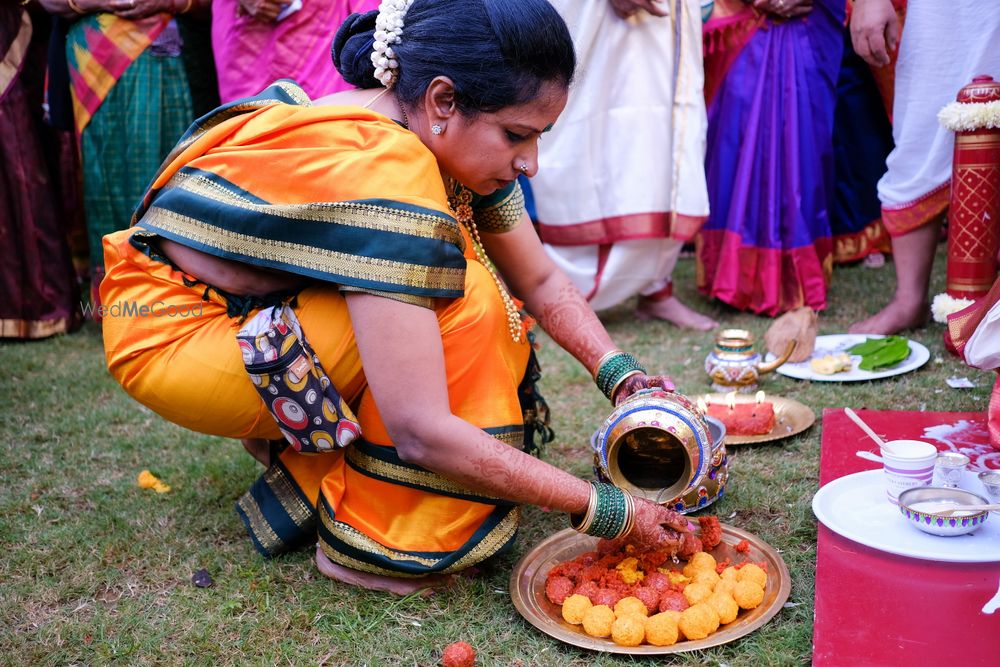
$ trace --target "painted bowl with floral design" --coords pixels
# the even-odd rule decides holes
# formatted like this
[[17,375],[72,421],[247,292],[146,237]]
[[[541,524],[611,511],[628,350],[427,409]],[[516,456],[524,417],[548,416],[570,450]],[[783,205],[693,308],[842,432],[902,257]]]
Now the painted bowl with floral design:
[[987,520],[990,512],[983,510],[962,510],[950,515],[942,512],[950,506],[989,504],[987,500],[980,495],[958,488],[932,487],[916,487],[902,492],[898,498],[898,508],[907,522],[919,530],[932,535],[948,537],[970,533],[981,527]]

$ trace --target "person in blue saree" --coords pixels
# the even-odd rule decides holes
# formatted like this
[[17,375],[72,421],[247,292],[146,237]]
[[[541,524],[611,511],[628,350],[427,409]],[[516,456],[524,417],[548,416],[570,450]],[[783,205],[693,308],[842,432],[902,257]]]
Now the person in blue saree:
[[845,6],[843,0],[757,0],[749,5],[736,0],[716,0],[710,20],[704,25],[706,94],[709,127],[706,166],[711,213],[697,241],[699,290],[736,308],[770,316],[803,306],[823,310],[833,262],[829,213],[833,186],[832,136],[837,75],[841,60]]

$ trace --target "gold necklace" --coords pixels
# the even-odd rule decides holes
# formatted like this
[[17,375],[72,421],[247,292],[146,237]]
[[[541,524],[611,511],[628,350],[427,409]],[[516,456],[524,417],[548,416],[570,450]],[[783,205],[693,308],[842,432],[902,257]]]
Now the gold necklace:
[[472,238],[474,251],[479,261],[488,271],[497,287],[505,307],[509,329],[512,339],[516,343],[520,343],[523,338],[523,329],[519,309],[507,289],[505,285],[494,269],[493,264],[488,257],[481,241],[471,205],[472,197],[471,191],[452,181],[450,189],[451,193],[448,197],[448,204],[458,222],[467,228]]

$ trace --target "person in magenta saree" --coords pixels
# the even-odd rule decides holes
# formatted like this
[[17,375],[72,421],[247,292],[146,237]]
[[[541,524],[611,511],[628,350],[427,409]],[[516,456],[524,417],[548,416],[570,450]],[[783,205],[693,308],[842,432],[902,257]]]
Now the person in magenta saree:
[[843,0],[760,0],[748,5],[736,0],[717,0],[711,18],[703,25],[708,122],[706,169],[711,213],[697,241],[698,285],[702,292],[742,310],[773,316],[806,304],[816,310],[825,308],[833,257],[829,210],[833,194],[832,134],[837,76],[841,61],[845,4]]

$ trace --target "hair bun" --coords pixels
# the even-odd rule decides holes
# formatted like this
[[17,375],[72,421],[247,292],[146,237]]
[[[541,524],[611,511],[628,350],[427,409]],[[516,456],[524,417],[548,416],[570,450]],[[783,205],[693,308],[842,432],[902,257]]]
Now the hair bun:
[[382,85],[374,76],[374,68],[371,61],[371,54],[373,50],[375,25],[378,10],[374,10],[361,14],[355,13],[348,16],[335,34],[332,45],[331,54],[335,66],[346,82],[359,88],[376,88]]

